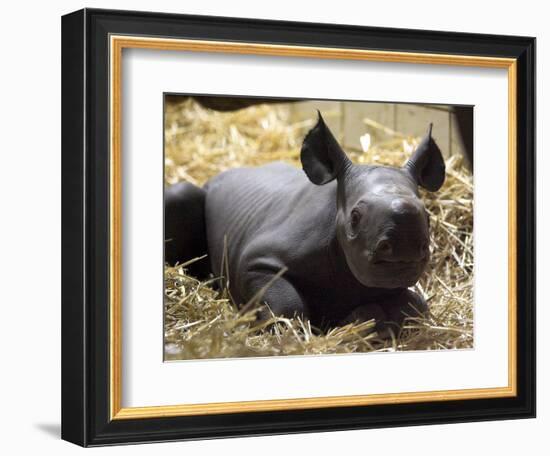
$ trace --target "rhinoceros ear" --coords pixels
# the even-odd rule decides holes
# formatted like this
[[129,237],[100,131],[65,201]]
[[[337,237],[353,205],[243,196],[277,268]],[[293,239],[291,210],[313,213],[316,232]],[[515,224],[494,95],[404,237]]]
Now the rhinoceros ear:
[[301,160],[303,168],[310,181],[317,185],[323,185],[333,180],[351,163],[325,123],[319,111],[318,112],[318,123],[308,133],[305,138],[301,150]]
[[433,124],[430,124],[428,132],[404,167],[409,172],[419,185],[429,191],[433,192],[438,190],[442,186],[445,179],[445,164],[440,150],[436,143],[431,136],[432,128]]

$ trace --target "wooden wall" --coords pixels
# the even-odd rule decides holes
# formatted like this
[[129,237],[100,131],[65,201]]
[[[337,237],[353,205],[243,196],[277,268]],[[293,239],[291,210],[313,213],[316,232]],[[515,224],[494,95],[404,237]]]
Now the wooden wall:
[[392,135],[385,134],[382,130],[370,127],[362,120],[367,118],[405,136],[423,136],[430,122],[434,123],[433,134],[445,157],[462,152],[462,145],[457,130],[455,115],[448,106],[438,105],[429,105],[327,101],[307,101],[288,106],[294,119],[310,118],[315,115],[317,108],[321,111],[325,120],[338,139],[346,146],[360,148],[359,137],[368,132],[373,143],[389,139]]

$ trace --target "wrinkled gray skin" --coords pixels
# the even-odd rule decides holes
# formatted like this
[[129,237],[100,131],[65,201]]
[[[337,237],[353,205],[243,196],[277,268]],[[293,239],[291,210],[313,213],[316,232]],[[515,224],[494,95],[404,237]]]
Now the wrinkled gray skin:
[[[284,163],[274,163],[255,168],[242,168],[226,171],[210,180],[205,186],[204,220],[206,227],[206,239],[196,236],[188,251],[197,252],[197,245],[209,254],[211,270],[215,276],[225,275],[221,268],[226,238],[230,291],[237,302],[246,303],[270,283],[262,298],[274,314],[289,317],[299,315],[309,318],[314,325],[325,328],[350,322],[376,319],[378,332],[387,336],[390,328],[396,333],[406,315],[417,315],[428,310],[424,299],[407,289],[417,282],[429,261],[429,218],[418,192],[418,185],[435,192],[444,183],[445,169],[440,150],[431,136],[431,130],[403,168],[355,165],[348,159],[319,114],[318,124],[307,134],[302,147],[301,158],[304,172]],[[180,206],[187,201],[197,201],[197,188],[185,183],[176,196]],[[166,205],[166,218],[176,212],[174,203]],[[275,277],[284,267],[286,271],[280,278]],[[180,262],[190,259],[181,253]],[[166,243],[167,258],[171,247]]]

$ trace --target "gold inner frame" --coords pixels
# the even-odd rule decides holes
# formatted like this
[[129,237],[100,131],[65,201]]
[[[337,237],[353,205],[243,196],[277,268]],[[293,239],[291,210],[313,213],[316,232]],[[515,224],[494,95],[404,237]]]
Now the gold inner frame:
[[[517,59],[461,55],[452,55],[296,46],[232,42],[175,39],[111,35],[110,41],[110,243],[110,419],[124,419],[168,417],[230,413],[304,409],[383,404],[510,397],[517,396],[517,338],[516,329],[517,307],[517,253],[516,248],[517,230],[516,219],[517,205],[516,185],[517,175],[516,153],[517,85]],[[121,402],[122,374],[121,370],[122,342],[121,332],[122,322],[122,271],[121,238],[122,229],[121,112],[122,80],[121,76],[122,52],[125,48],[280,56],[311,58],[356,60],[496,68],[508,69],[508,79],[508,252],[508,385],[504,387],[381,394],[303,398],[162,406],[132,407],[123,408]]]

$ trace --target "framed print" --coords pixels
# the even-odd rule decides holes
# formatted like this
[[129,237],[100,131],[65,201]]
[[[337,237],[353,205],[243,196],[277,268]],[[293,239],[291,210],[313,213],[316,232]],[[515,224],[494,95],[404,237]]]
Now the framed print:
[[82,446],[535,417],[535,130],[535,38],[86,9],[64,16],[62,22],[62,240],[62,438]]

